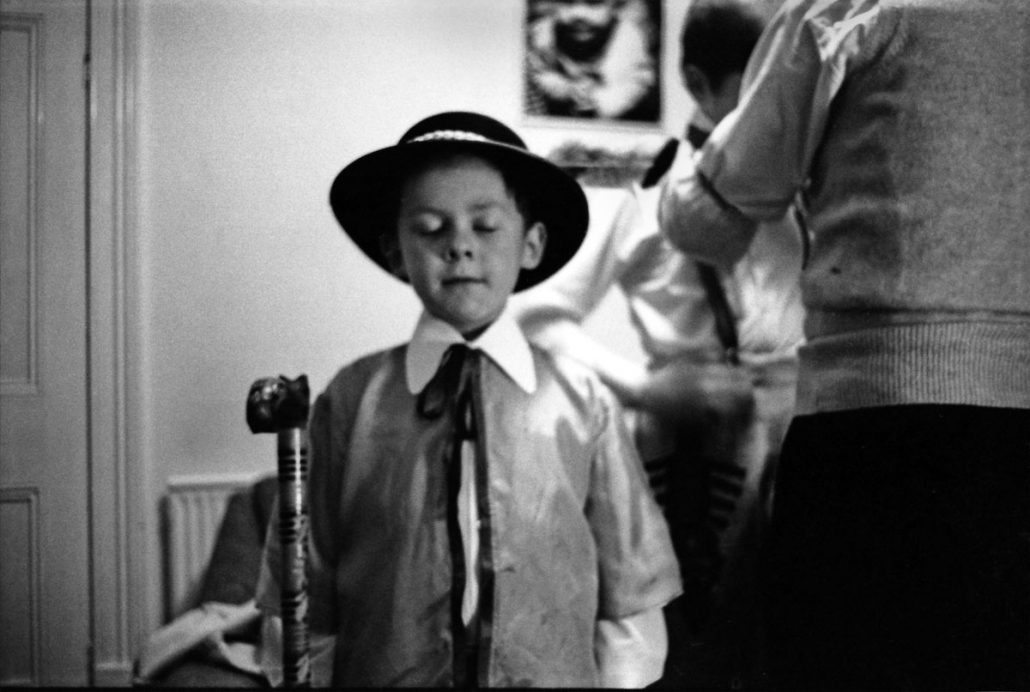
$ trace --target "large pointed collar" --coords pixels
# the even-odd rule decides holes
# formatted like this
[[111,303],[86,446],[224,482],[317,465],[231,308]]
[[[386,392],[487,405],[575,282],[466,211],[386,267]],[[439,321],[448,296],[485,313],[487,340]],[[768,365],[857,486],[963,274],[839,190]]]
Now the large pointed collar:
[[536,379],[532,354],[528,342],[509,310],[505,309],[501,316],[474,341],[466,342],[462,335],[449,324],[423,311],[408,346],[406,354],[406,380],[409,391],[413,394],[420,393],[434,375],[447,348],[456,343],[464,343],[469,347],[483,352],[522,389],[528,393],[535,391]]

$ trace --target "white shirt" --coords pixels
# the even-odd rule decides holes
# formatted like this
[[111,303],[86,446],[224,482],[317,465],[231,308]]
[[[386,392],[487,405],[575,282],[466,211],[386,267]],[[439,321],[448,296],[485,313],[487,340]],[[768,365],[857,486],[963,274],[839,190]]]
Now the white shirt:
[[[509,311],[505,312],[475,340],[469,343],[450,325],[424,312],[418,321],[406,353],[406,378],[409,391],[413,394],[421,392],[435,374],[446,351],[452,344],[461,343],[481,351],[526,392],[534,392],[537,384],[533,355],[528,342]],[[617,620],[598,620],[594,648],[602,686],[620,688],[643,687],[661,678],[668,647],[663,611],[659,607]],[[459,522],[466,565],[478,565],[479,548],[474,453],[474,443],[467,442],[463,445],[461,483],[459,493]],[[280,617],[266,616],[263,623],[261,661],[264,672],[273,686],[281,683],[282,630]],[[312,681],[314,686],[328,685],[331,680],[335,636],[314,633],[311,638]],[[479,598],[479,584],[476,569],[469,569],[463,597],[462,618],[467,627],[474,622]]]
[[[536,379],[532,353],[529,343],[508,309],[476,339],[469,342],[452,326],[424,312],[419,319],[406,353],[406,376],[409,392],[418,394],[434,376],[447,349],[453,344],[464,343],[472,349],[481,351],[526,392],[535,392]],[[626,618],[598,621],[595,637],[595,652],[603,687],[642,687],[660,678],[667,653],[667,636],[662,609],[656,608]],[[466,565],[478,565],[479,547],[474,454],[474,443],[467,441],[463,444],[461,483],[459,493],[459,519]],[[474,622],[479,595],[478,573],[468,568],[462,607],[462,619],[467,626]]]
[[[664,236],[658,222],[659,187],[644,189],[634,185],[632,189],[588,189],[592,222],[582,247],[567,265],[543,283],[514,297],[513,302],[530,338],[548,348],[567,354],[590,365],[590,352],[595,346],[580,325],[616,285],[626,298],[632,322],[651,365],[658,366],[676,358],[705,361],[720,360],[723,351],[715,326],[715,319],[693,260],[676,249]],[[794,357],[802,338],[803,311],[799,283],[802,260],[802,233],[788,216],[763,227],[747,255],[723,275],[723,287],[736,323],[741,361],[754,364]],[[692,156],[693,148],[682,142],[677,153],[677,166]]]
[[[464,344],[485,354],[521,388],[529,394],[536,390],[536,377],[531,350],[520,329],[506,311],[474,341],[466,342],[463,336],[449,324],[423,312],[417,324],[406,353],[406,378],[409,392],[415,395],[421,392],[437,372],[444,354],[451,345]],[[467,440],[462,444],[460,484],[458,496],[458,519],[462,538],[467,577],[463,594],[462,615],[463,622],[467,627],[472,624],[478,612],[479,588],[478,571],[472,567],[477,565],[480,550],[478,509],[475,476],[475,446],[473,441]]]

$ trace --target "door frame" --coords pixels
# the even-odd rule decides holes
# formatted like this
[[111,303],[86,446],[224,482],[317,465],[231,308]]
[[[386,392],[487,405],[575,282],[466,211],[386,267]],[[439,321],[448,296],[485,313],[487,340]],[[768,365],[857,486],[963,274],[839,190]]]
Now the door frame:
[[136,105],[139,25],[136,4],[131,0],[87,0],[87,49],[89,57],[85,67],[88,83],[86,220],[88,289],[87,324],[89,420],[88,425],[91,622],[91,685],[120,686],[130,685],[136,649],[148,630],[148,536],[153,533],[148,516],[147,465],[141,454],[140,327],[140,253],[136,203],[138,161]]

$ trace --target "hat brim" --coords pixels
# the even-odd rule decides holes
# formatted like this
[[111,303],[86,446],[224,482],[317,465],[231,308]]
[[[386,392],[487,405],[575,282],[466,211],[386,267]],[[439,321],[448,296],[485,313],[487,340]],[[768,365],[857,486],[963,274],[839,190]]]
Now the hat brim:
[[556,272],[574,256],[585,237],[589,221],[588,201],[578,182],[552,163],[523,149],[495,142],[430,140],[400,144],[374,151],[355,160],[338,174],[330,189],[330,204],[336,218],[346,233],[370,259],[395,277],[382,248],[382,235],[395,232],[396,206],[402,178],[411,162],[434,152],[468,151],[494,162],[521,183],[519,193],[527,198],[538,220],[546,226],[547,239],[543,258],[535,269],[522,271],[514,290],[522,291],[541,282]]

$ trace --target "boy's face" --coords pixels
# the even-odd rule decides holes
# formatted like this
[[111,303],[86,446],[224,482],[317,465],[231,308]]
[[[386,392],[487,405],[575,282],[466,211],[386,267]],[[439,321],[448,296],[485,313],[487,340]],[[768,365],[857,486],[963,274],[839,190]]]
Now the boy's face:
[[694,65],[690,64],[684,66],[682,76],[684,85],[701,111],[713,124],[717,124],[737,106],[742,82],[742,72],[735,72],[727,75],[718,87],[714,87],[711,79],[701,69]]
[[556,30],[560,44],[570,47],[600,49],[607,38],[615,22],[618,8],[617,0],[561,0],[555,4],[554,11]]
[[501,314],[522,270],[535,268],[542,259],[546,237],[544,226],[537,222],[528,228],[512,194],[498,170],[481,158],[464,153],[434,163],[408,179],[402,189],[398,213],[397,234],[398,253],[391,253],[395,272],[408,279],[428,312],[452,325],[467,338],[475,338]]

